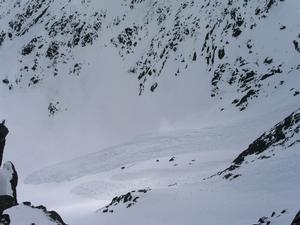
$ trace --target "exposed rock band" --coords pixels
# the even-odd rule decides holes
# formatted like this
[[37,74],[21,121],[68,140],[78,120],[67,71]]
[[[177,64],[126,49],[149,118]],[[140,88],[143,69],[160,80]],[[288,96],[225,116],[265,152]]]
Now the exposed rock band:
[[3,122],[0,125],[0,215],[2,214],[4,210],[13,206],[17,205],[17,196],[16,187],[18,182],[18,178],[17,173],[14,166],[12,162],[6,162],[2,165],[4,149],[6,141],[6,136],[8,135],[9,131],[7,127],[5,125],[5,121],[1,121]]

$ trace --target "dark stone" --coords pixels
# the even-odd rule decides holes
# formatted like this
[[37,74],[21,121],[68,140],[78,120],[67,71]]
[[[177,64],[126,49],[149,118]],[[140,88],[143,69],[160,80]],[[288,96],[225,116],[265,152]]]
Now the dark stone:
[[158,83],[156,81],[151,87],[150,89],[152,93],[153,92],[154,92],[157,87],[158,87]]
[[220,60],[224,58],[225,54],[225,50],[223,49],[219,49],[218,54],[218,56]]
[[273,61],[273,59],[268,57],[264,60],[264,64],[271,64]]
[[300,211],[299,211],[292,222],[291,225],[300,225]]
[[175,161],[175,157],[173,157],[169,159],[169,162],[171,162]]
[[32,53],[35,48],[38,41],[38,38],[33,38],[27,45],[23,47],[21,54],[25,56],[30,54],[31,53]]
[[6,139],[7,134],[8,136],[9,131],[7,127],[5,125],[5,120],[3,120],[1,124],[0,122],[0,167],[2,164],[3,155]]
[[300,53],[300,49],[299,42],[295,40],[293,42],[295,50]]
[[31,206],[31,202],[27,201],[22,203],[24,204],[22,205]]
[[237,37],[243,32],[239,29],[241,28],[235,28],[233,31],[232,35],[233,37]]
[[52,42],[48,48],[47,52],[46,53],[46,57],[50,58],[51,59],[52,59],[59,54],[59,44],[56,42]]
[[10,225],[11,220],[10,222],[10,216],[6,214],[2,214],[4,215],[0,215],[0,224],[3,225]]
[[195,51],[193,55],[192,61],[196,61],[197,59],[197,53]]
[[280,30],[282,30],[286,29],[286,26],[282,26],[281,25]]
[[47,213],[47,214],[52,220],[61,225],[66,225],[66,224],[61,217],[56,211],[50,211],[48,212]]
[[9,80],[6,78],[7,79],[3,79],[2,82],[5,84],[9,84]]
[[8,134],[9,132],[8,128],[5,126],[5,121],[2,121],[2,123],[0,123],[0,141],[4,140]]
[[59,113],[59,102],[53,103],[54,102],[50,102],[48,107],[49,115],[50,116],[54,116],[58,111]]
[[229,173],[224,176],[225,179],[229,179],[232,175],[233,174]]
[[[250,97],[255,96],[256,92],[255,90],[249,90],[246,95],[242,97],[236,105],[237,107],[238,105],[238,107],[243,105],[246,104],[247,104],[249,98],[252,98]],[[241,110],[241,111],[245,109],[244,105],[240,110]]]
[[7,195],[0,195],[0,215],[2,215],[3,211],[16,205],[15,203],[15,199],[11,196]]

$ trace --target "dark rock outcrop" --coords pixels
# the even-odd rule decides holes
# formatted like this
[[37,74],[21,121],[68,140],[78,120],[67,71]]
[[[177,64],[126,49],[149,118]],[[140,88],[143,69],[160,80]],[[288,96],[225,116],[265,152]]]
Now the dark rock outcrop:
[[10,216],[7,214],[2,214],[4,215],[0,215],[0,224],[3,225],[9,225],[11,221],[10,220]]
[[0,215],[6,209],[10,208],[16,205],[17,205],[17,193],[16,189],[18,181],[18,176],[14,166],[12,162],[8,162],[4,163],[3,167],[0,171],[1,174],[0,179],[0,186],[1,184],[0,191],[1,189],[0,198]]
[[291,224],[292,225],[300,225],[300,210],[297,215],[295,217]]
[[[44,214],[48,217],[50,221],[54,222],[58,225],[66,225],[66,224],[57,212],[53,211],[48,211],[46,207],[43,206],[33,207],[30,202],[26,202],[21,205],[18,205],[17,196],[18,175],[13,163],[9,161],[4,163],[2,168],[0,168],[0,225],[9,225],[12,217],[16,215],[13,213],[22,213],[23,208],[29,207],[34,210],[41,210],[43,214]],[[4,142],[7,134],[8,134],[8,130],[4,125],[5,129],[0,130],[1,135],[4,137]],[[7,212],[5,210],[16,207],[20,207],[16,211],[18,212],[11,213],[11,211]],[[32,218],[33,220],[32,224],[37,224],[35,220],[38,220],[38,218]],[[22,216],[28,216],[27,215],[20,215]],[[29,214],[28,217],[32,217]],[[28,213],[28,210],[25,211]]]
[[118,206],[117,205],[123,204],[127,207],[125,208],[129,208],[135,205],[140,197],[141,194],[145,194],[149,192],[151,189],[147,188],[149,189],[142,189],[135,191],[128,192],[127,194],[119,196],[114,197],[111,202],[111,203],[104,207],[98,210],[97,212],[108,213],[113,213],[114,211],[114,207]]
[[2,215],[3,211],[16,205],[15,203],[15,199],[11,196],[7,195],[0,195],[0,215]]
[[300,143],[300,139],[299,135],[300,131],[300,108],[299,108],[283,120],[277,124],[271,129],[267,132],[266,132],[257,139],[244,151],[237,157],[227,169],[216,174],[217,175],[223,176],[223,178],[231,180],[241,176],[237,171],[240,167],[246,163],[249,163],[248,157],[255,156],[256,160],[252,158],[251,162],[258,160],[268,159],[275,156],[279,149],[287,149],[299,143]]

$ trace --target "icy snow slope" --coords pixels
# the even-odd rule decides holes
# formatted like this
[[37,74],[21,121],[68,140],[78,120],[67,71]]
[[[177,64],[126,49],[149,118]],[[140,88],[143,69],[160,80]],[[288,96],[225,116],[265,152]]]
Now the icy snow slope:
[[[55,181],[60,183],[54,183],[35,185],[25,185],[25,194],[33,191],[37,193],[49,189],[48,204],[58,209],[71,224],[134,224],[209,224],[213,225],[226,224],[290,224],[299,209],[299,185],[300,175],[298,166],[300,157],[299,146],[299,132],[300,124],[299,109],[277,124],[254,141],[247,149],[251,149],[259,143],[265,146],[263,150],[258,152],[246,150],[233,162],[233,166],[216,176],[212,175],[228,166],[237,153],[230,140],[227,144],[218,135],[215,130],[207,132],[207,136],[201,135],[191,135],[188,131],[176,133],[176,138],[170,138],[175,133],[144,137],[142,142],[137,141],[121,148],[126,154],[120,155],[119,148],[112,148],[109,152],[99,152],[97,158],[99,167],[95,168],[93,160],[89,160],[89,167],[86,161],[87,157],[64,163],[42,170],[28,177],[28,181],[36,183]],[[198,143],[199,139],[204,142],[207,138],[215,139],[214,150]],[[225,134],[225,141],[230,135],[230,129],[223,127]],[[160,152],[155,152],[157,143],[160,143]],[[186,146],[188,154],[180,150]],[[134,148],[140,148],[140,153],[136,152]],[[182,139],[186,145],[179,144]],[[63,197],[56,193],[65,193]],[[79,174],[73,178],[71,174]],[[243,161],[237,160],[243,156]],[[276,132],[276,136],[269,135]],[[229,176],[223,174],[234,173]],[[104,157],[102,162],[99,156]],[[189,143],[184,139],[188,137]],[[37,201],[41,198],[36,196]],[[173,147],[173,151],[168,150]],[[140,157],[144,154],[145,158]]]
[[[253,130],[260,122],[251,121],[245,126],[222,126],[206,128],[199,130],[181,130],[177,131],[161,132],[136,138],[130,142],[122,144],[118,146],[100,150],[100,151],[66,162],[60,163],[41,170],[29,175],[25,182],[30,183],[37,184],[53,182],[62,182],[66,180],[72,180],[80,177],[121,167],[126,164],[130,164],[149,159],[154,159],[157,157],[170,157],[174,155],[199,152],[210,152],[217,154],[229,154],[234,150],[237,152],[248,142],[249,130]],[[241,142],[237,142],[237,136]]]

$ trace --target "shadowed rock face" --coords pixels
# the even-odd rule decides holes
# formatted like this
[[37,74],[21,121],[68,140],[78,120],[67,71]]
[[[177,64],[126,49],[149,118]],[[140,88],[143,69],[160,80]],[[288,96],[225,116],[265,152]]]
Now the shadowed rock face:
[[14,206],[15,205],[15,201],[13,197],[8,195],[1,195],[0,198],[0,215],[2,215],[3,211]]
[[216,175],[222,175],[226,179],[232,180],[242,175],[237,173],[238,169],[246,163],[252,163],[258,160],[268,159],[275,156],[279,151],[283,149],[287,149],[299,143],[300,143],[300,109],[297,110],[280,122],[273,127],[270,131],[266,132],[257,139],[244,151],[236,158],[228,168],[220,172]]
[[0,177],[0,215],[6,209],[10,208],[16,205],[17,205],[17,193],[16,189],[18,181],[18,176],[14,166],[12,162],[5,162],[2,169],[0,169],[1,176]]
[[262,153],[268,149],[268,148],[278,146],[289,147],[293,145],[298,143],[300,140],[296,138],[294,141],[293,137],[299,132],[300,124],[299,125],[300,117],[300,108],[294,112],[289,116],[279,123],[273,128],[268,132],[265,133],[251,144],[249,145],[248,149],[239,155],[233,162],[236,165],[240,165],[244,162],[246,157],[250,155],[258,155]]
[[300,225],[300,210],[297,215],[295,217],[291,224],[292,225]]
[[8,136],[9,131],[7,127],[5,125],[5,120],[1,123],[0,124],[0,167],[2,164],[3,155],[6,139],[7,134]]

